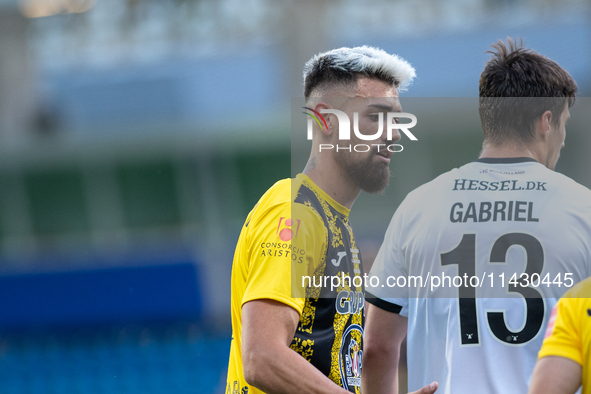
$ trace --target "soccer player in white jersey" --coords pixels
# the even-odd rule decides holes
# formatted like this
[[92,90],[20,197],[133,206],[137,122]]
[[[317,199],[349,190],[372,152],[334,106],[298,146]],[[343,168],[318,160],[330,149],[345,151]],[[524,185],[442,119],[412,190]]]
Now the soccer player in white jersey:
[[[550,313],[558,298],[574,284],[591,275],[591,191],[565,176],[553,171],[565,140],[565,127],[577,87],[570,75],[555,62],[509,39],[507,44],[500,41],[493,45],[492,57],[481,74],[479,108],[484,136],[483,147],[479,159],[444,174],[411,192],[394,214],[370,274],[385,284],[388,277],[409,279],[405,288],[383,286],[366,287],[368,303],[362,385],[364,394],[397,392],[397,370],[400,345],[407,334],[408,389],[412,391],[436,379],[441,393],[526,393]],[[423,279],[427,287],[412,282],[411,277]]]

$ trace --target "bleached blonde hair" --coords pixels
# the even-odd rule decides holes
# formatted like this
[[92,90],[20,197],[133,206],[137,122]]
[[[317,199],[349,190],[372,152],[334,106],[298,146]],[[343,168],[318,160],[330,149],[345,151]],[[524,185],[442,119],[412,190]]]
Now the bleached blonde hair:
[[394,86],[400,91],[406,91],[416,75],[415,70],[407,61],[396,55],[387,53],[380,49],[368,46],[350,48],[345,47],[314,55],[306,64],[303,71],[304,83],[304,95],[307,99],[318,90],[322,90],[329,84],[349,85],[356,82],[359,76],[379,79]]

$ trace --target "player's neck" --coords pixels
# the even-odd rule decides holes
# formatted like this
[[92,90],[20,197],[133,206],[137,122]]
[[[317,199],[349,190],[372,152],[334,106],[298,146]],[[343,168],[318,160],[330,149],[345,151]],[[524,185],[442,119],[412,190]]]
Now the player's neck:
[[532,158],[539,162],[541,158],[539,152],[534,147],[530,146],[518,145],[514,144],[496,145],[484,143],[483,148],[478,158],[508,158],[527,157]]
[[303,172],[306,175],[320,188],[334,200],[348,209],[351,209],[354,202],[359,195],[361,190],[353,184],[351,180],[333,160],[326,160],[313,166],[307,165]]

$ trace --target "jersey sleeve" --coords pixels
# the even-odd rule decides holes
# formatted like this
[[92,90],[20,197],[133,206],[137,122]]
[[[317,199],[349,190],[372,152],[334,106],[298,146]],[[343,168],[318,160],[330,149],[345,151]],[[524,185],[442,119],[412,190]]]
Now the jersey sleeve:
[[408,303],[408,288],[404,287],[398,287],[396,279],[400,277],[408,277],[408,272],[403,255],[400,249],[400,238],[402,222],[402,218],[401,207],[395,213],[391,221],[387,230],[382,244],[371,268],[369,276],[376,276],[380,281],[369,281],[367,282],[376,286],[366,286],[367,295],[366,300],[379,308],[406,316]]
[[558,356],[570,359],[582,365],[583,359],[581,343],[580,318],[577,314],[580,308],[577,307],[580,300],[579,298],[570,298],[566,297],[559,300],[552,313],[544,341],[538,356],[540,358],[548,356]]
[[292,277],[301,266],[305,271],[309,269],[307,265],[319,260],[322,246],[314,237],[313,224],[299,213],[291,209],[296,205],[289,202],[285,202],[273,206],[256,218],[256,221],[250,223],[251,228],[249,236],[249,251],[248,272],[245,290],[242,300],[242,304],[256,299],[271,299],[287,305],[293,308],[301,315],[305,302],[296,292],[292,291]]

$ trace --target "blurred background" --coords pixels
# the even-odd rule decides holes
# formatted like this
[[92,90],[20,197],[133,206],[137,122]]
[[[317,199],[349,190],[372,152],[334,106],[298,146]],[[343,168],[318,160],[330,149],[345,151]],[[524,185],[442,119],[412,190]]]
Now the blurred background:
[[[351,215],[367,270],[376,252],[393,211],[409,191],[443,172],[477,158],[482,139],[476,105],[479,75],[488,57],[487,46],[508,36],[523,37],[527,46],[557,61],[573,75],[583,97],[591,90],[591,7],[583,0],[300,0],[0,0],[0,393],[224,393],[230,338],[230,275],[234,247],[245,217],[263,192],[276,181],[302,171],[308,152],[292,151],[292,138],[302,138],[306,129],[292,129],[291,98],[302,96],[302,66],[313,54],[340,46],[374,45],[406,58],[416,68],[418,77],[403,98],[404,110],[418,115],[417,142],[404,144],[405,150],[392,161],[392,183],[382,196],[360,196]],[[584,97],[571,111],[566,148],[556,169],[591,187],[587,148],[591,146]]]

